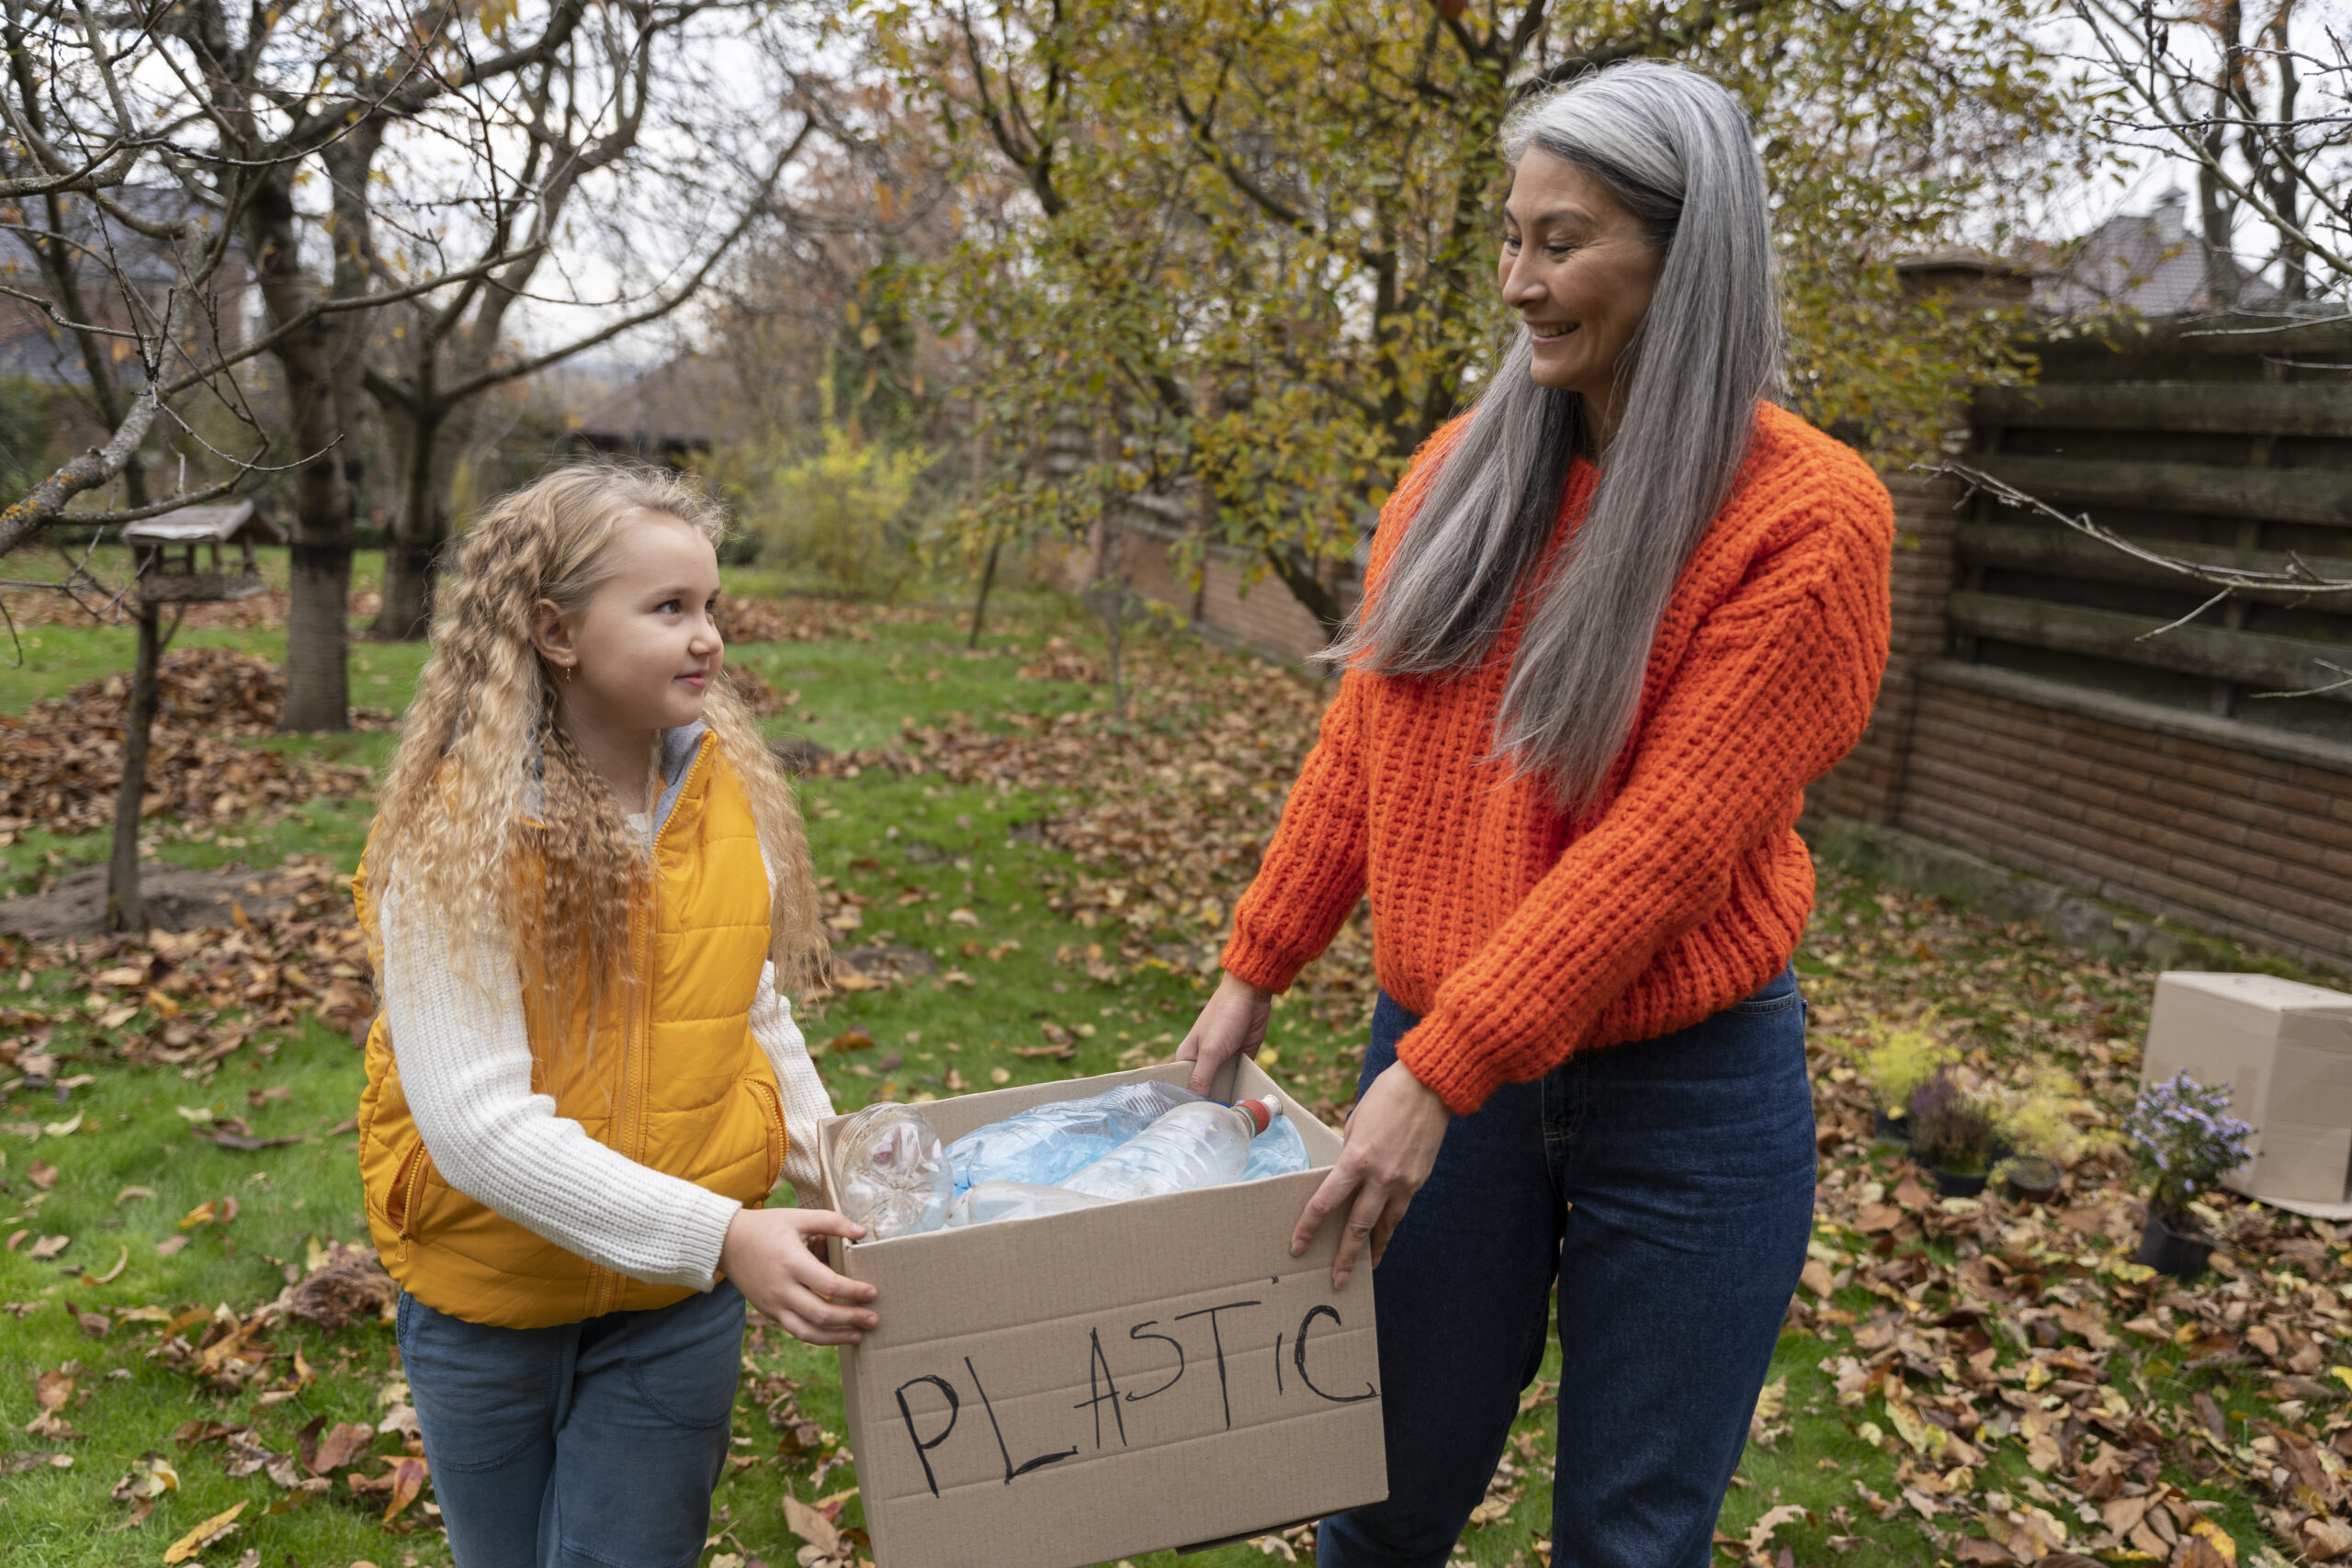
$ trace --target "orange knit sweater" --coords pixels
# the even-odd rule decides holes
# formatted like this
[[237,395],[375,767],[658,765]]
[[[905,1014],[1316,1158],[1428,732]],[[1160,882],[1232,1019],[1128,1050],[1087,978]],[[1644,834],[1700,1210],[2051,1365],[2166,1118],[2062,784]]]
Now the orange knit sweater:
[[[1789,962],[1813,905],[1813,867],[1794,829],[1804,787],[1849,750],[1866,725],[1888,652],[1892,504],[1886,490],[1859,456],[1791,414],[1766,405],[1736,487],[1678,581],[1652,649],[1637,724],[1594,809],[1574,821],[1558,811],[1544,783],[1489,761],[1501,694],[1521,637],[1525,592],[1481,669],[1463,678],[1344,676],[1253,884],[1238,906],[1224,967],[1262,988],[1283,990],[1370,891],[1377,975],[1385,990],[1422,1020],[1398,1044],[1399,1059],[1457,1111],[1472,1111],[1500,1084],[1537,1078],[1577,1050],[1648,1038],[1690,1025],[1757,989]],[[1385,510],[1367,577],[1373,587],[1422,498],[1453,433],[1425,446]],[[1579,462],[1568,481],[1552,557],[1582,515],[1598,476]]]

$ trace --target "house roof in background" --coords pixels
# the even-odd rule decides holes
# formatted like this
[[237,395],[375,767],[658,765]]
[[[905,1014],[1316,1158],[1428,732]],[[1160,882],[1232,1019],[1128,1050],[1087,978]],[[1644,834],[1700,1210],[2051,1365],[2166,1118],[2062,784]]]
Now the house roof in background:
[[[103,324],[120,326],[128,320],[119,289],[127,281],[154,306],[180,275],[175,242],[154,240],[103,214],[85,197],[67,197],[62,231],[75,246],[74,266],[86,310]],[[18,300],[0,310],[0,376],[51,386],[86,386],[87,378],[78,344],[31,302]],[[187,242],[196,247],[208,243],[221,219],[176,186],[150,184],[121,186],[108,194],[113,204],[146,221],[161,223],[193,218],[209,232]],[[29,233],[22,227],[0,229],[0,280],[23,292],[46,299],[50,292]],[[224,327],[233,340],[239,331],[235,298],[245,278],[243,243],[232,233],[226,264],[213,280],[211,308],[232,319]],[[121,374],[135,382],[138,365],[131,361]],[[200,314],[195,331],[209,331]]]
[[[111,283],[113,267],[134,284],[167,285],[179,276],[173,247],[181,242],[154,240],[102,212],[87,198],[65,197],[64,234],[81,249],[74,264],[85,288]],[[159,224],[194,219],[201,229],[215,233],[221,218],[217,211],[200,205],[177,186],[128,185],[107,193],[110,202],[147,222]],[[0,230],[0,265],[24,273],[38,281],[40,275],[30,236],[23,228]],[[232,232],[229,243],[230,255],[243,259],[243,242]],[[191,237],[196,247],[209,243],[209,232]]]
[[[2209,248],[2202,237],[2189,231],[2185,222],[2185,197],[2177,190],[2163,195],[2150,212],[2113,216],[2068,249],[2054,267],[2037,279],[2033,303],[2041,310],[2068,314],[2121,306],[2152,317],[2176,316],[2216,308],[2209,286]],[[2260,309],[2278,303],[2277,288],[2224,254],[2215,259],[2239,280],[2238,307]]]
[[722,358],[687,354],[649,371],[594,403],[577,421],[576,434],[599,446],[649,452],[710,446],[720,427],[728,406],[739,397],[729,365]]

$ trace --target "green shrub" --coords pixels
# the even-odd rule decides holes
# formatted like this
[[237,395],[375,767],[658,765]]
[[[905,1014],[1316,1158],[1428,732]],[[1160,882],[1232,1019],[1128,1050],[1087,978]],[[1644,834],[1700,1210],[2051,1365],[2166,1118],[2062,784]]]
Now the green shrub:
[[735,507],[745,530],[757,538],[760,561],[852,597],[894,597],[916,569],[916,490],[931,457],[923,449],[864,439],[849,429],[830,422],[821,427],[821,445],[813,453],[780,433],[719,452],[704,465]]
[[1877,1043],[1863,1055],[1860,1066],[1876,1096],[1880,1107],[1890,1115],[1903,1115],[1911,1094],[1940,1068],[1957,1060],[1961,1053],[1934,1034],[1935,1013],[1931,1010],[1917,1026],[1905,1029],[1881,1028],[1877,1032]]
[[2075,1113],[2092,1110],[2078,1082],[2064,1069],[2047,1064],[2036,1067],[2024,1084],[1999,1095],[1996,1113],[2003,1133],[2018,1153],[2041,1156],[2063,1168],[2072,1166],[2095,1144],[2074,1122]]

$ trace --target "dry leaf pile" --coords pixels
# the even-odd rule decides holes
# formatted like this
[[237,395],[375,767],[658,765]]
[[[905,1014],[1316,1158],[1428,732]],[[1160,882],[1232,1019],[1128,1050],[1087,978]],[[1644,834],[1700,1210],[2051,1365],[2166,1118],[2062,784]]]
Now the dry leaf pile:
[[[252,877],[254,914],[226,929],[136,933],[104,938],[33,941],[0,936],[0,971],[32,978],[62,969],[71,979],[65,989],[32,984],[0,998],[0,1063],[38,1082],[55,1077],[57,1052],[88,1031],[122,1060],[201,1069],[217,1063],[252,1038],[289,1025],[308,1012],[341,1033],[358,1034],[373,1017],[375,1002],[364,940],[352,916],[348,880],[314,856]],[[227,1143],[250,1134],[231,1118],[213,1141]]]
[[[66,1309],[91,1337],[187,1376],[203,1391],[247,1404],[244,1419],[190,1418],[176,1428],[177,1461],[157,1450],[142,1454],[109,1493],[126,1511],[111,1529],[118,1533],[144,1522],[163,1495],[179,1490],[187,1456],[209,1450],[231,1480],[263,1476],[281,1490],[245,1521],[280,1514],[337,1492],[362,1505],[397,1533],[413,1529],[417,1519],[403,1517],[430,1483],[416,1418],[405,1382],[395,1375],[376,1388],[377,1415],[361,1423],[316,1416],[294,1434],[290,1449],[274,1449],[254,1419],[311,1389],[319,1376],[301,1348],[275,1343],[272,1337],[292,1319],[334,1332],[361,1319],[389,1323],[398,1292],[369,1250],[311,1241],[305,1270],[287,1266],[288,1283],[276,1299],[242,1316],[225,1306],[178,1311],[149,1304],[107,1314]],[[77,1360],[35,1373],[38,1413],[26,1434],[51,1444],[85,1440],[66,1413],[89,1398],[93,1375]],[[245,1502],[189,1529],[164,1553],[166,1562],[187,1561],[234,1532]],[[13,1470],[41,1463],[72,1464],[71,1454],[37,1452],[7,1456]],[[233,1200],[224,1200],[225,1214],[205,1204],[182,1224],[232,1220]],[[427,1521],[438,1517],[429,1503],[420,1512]]]
[[[2307,1562],[2352,1558],[2352,1491],[2343,1473],[2352,1451],[2352,1317],[2343,1293],[2346,1249],[2333,1227],[2221,1195],[2199,1215],[2222,1243],[2210,1275],[2183,1285],[2132,1261],[2145,1213],[2114,1128],[2136,1088],[2136,1043],[2144,1030],[2145,978],[2050,947],[2021,929],[2006,933],[2014,952],[1978,957],[1997,929],[1882,889],[1885,920],[1857,932],[1818,919],[1806,948],[1829,972],[1812,983],[1816,1127],[1824,1158],[1815,1238],[1789,1325],[1820,1337],[1838,1415],[1861,1439],[1895,1458],[1894,1484],[1883,1492],[1858,1479],[1838,1525],[1850,1530],[1857,1510],[1913,1520],[1939,1553],[1966,1564],[2100,1560],[2218,1568],[2278,1552]],[[2056,1063],[2080,1089],[2067,1108],[2082,1146],[2052,1202],[1937,1197],[1932,1182],[1871,1142],[1871,1098],[1851,1058],[1888,1021],[1920,1022],[1930,1005],[1949,1010],[1938,1027],[1968,1054],[1961,1070],[1987,1092]],[[2271,1541],[2236,1541],[2187,1486],[2249,1495]],[[1725,1549],[1736,1560],[1771,1562],[1768,1531]],[[1788,1429],[1778,1410],[1758,1412],[1757,1438],[1770,1444]]]
[[1036,660],[1019,666],[1017,673],[1021,679],[1063,681],[1088,683],[1098,682],[1101,677],[1093,661],[1072,647],[1065,637],[1048,637]]
[[[283,673],[264,659],[229,649],[193,649],[166,652],[159,665],[159,708],[152,736],[142,818],[167,815],[185,827],[287,807],[315,796],[343,797],[365,793],[374,785],[368,768],[236,744],[235,739],[273,732],[283,701]],[[0,845],[33,826],[62,834],[94,831],[110,825],[119,780],[130,677],[119,673],[76,686],[65,696],[35,704],[21,716],[0,715]],[[363,728],[389,726],[389,716],[360,709],[354,717]]]
[[[85,593],[80,600],[55,591],[17,590],[0,594],[0,600],[16,626],[27,628],[52,626],[129,625],[129,614],[122,606]],[[190,628],[277,628],[287,624],[289,604],[288,590],[272,586],[260,594],[242,600],[189,604],[178,608],[178,626]],[[371,588],[350,593],[347,611],[354,620],[373,620],[381,608],[380,592]],[[174,625],[166,616],[166,630]]]
[[750,714],[759,717],[772,716],[786,711],[786,694],[779,691],[755,670],[744,665],[726,665],[723,670],[723,677],[730,685]]
[[[382,1499],[381,1523],[403,1534],[417,1522],[401,1517],[429,1486],[429,1472],[413,1409],[406,1404],[406,1384],[396,1382],[386,1386],[390,1407],[376,1424],[331,1422],[325,1416],[316,1416],[297,1433],[294,1450],[269,1449],[253,1426],[202,1419],[185,1421],[175,1437],[182,1450],[215,1448],[224,1472],[232,1480],[263,1475],[282,1490],[255,1517],[288,1512],[315,1497],[332,1496],[339,1475],[346,1496],[373,1509],[377,1499]],[[399,1451],[380,1452],[379,1438],[391,1438]],[[128,1528],[144,1515],[134,1515],[117,1528]],[[136,1470],[125,1483],[135,1486]],[[427,1504],[426,1518],[437,1517]]]
[[723,639],[729,644],[809,642],[834,640],[874,641],[876,626],[922,623],[936,618],[934,612],[917,606],[897,606],[815,599],[780,600],[755,595],[742,596],[721,592],[716,618]]
[[[728,1463],[736,1472],[779,1460],[814,1463],[806,1483],[812,1501],[803,1501],[793,1489],[798,1483],[791,1475],[782,1478],[782,1506],[787,1527],[802,1542],[795,1556],[799,1568],[871,1568],[871,1540],[864,1529],[840,1525],[843,1507],[859,1494],[854,1484],[828,1495],[822,1491],[828,1477],[853,1465],[854,1456],[845,1445],[802,1413],[798,1404],[799,1384],[784,1373],[761,1370],[756,1359],[768,1354],[772,1321],[755,1311],[750,1316],[746,1335],[746,1377],[739,1395],[739,1404],[760,1407],[777,1438],[772,1453],[747,1452],[731,1454]],[[713,1558],[709,1568],[743,1568],[763,1562],[738,1551]]]

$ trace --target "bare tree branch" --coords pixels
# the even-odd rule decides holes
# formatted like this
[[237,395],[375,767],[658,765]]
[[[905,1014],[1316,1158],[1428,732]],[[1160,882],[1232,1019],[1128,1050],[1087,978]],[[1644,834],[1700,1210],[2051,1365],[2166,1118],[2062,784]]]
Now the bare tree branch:
[[2033,512],[2096,540],[2132,558],[2222,592],[2173,626],[2185,625],[2235,592],[2264,591],[2319,595],[2352,592],[2352,580],[2325,577],[2307,564],[2299,553],[2289,552],[2289,567],[2281,570],[2190,561],[2154,550],[2093,520],[2087,513],[2070,514],[1982,470],[1953,461],[1930,465],[1913,465],[1914,471],[1956,479],[1965,486],[1967,494],[1984,491],[2002,505]]

